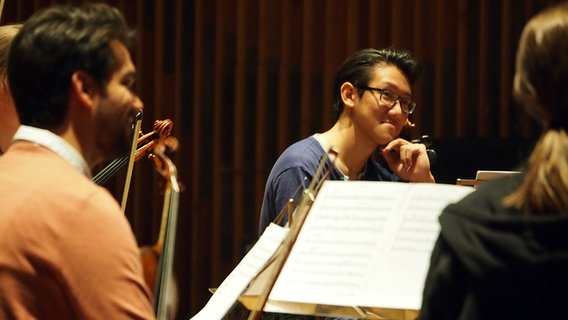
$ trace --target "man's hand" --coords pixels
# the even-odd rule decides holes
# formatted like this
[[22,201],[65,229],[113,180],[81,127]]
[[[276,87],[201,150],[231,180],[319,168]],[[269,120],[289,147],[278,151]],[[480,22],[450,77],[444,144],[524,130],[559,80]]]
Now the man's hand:
[[414,182],[436,182],[430,171],[430,163],[425,145],[420,143],[411,143],[403,139],[399,138],[390,142],[383,148],[381,152],[391,170],[399,177],[403,180]]

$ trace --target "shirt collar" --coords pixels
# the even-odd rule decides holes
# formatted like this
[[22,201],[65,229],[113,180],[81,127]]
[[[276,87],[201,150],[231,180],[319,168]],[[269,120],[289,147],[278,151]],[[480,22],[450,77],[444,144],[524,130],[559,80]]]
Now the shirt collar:
[[21,125],[16,132],[12,141],[22,140],[32,142],[42,146],[56,153],[74,167],[91,179],[92,173],[86,161],[81,154],[66,141],[57,135],[47,130],[29,126]]

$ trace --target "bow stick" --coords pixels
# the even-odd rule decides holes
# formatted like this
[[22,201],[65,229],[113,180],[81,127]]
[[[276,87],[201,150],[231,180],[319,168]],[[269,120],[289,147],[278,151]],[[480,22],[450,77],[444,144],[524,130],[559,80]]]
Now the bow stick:
[[142,120],[143,116],[142,110],[140,110],[135,117],[135,122],[133,132],[131,147],[129,157],[124,189],[123,188],[123,193],[121,205],[123,212],[125,212],[126,205],[128,196],[135,158],[135,155],[137,147],[137,142],[141,127]]

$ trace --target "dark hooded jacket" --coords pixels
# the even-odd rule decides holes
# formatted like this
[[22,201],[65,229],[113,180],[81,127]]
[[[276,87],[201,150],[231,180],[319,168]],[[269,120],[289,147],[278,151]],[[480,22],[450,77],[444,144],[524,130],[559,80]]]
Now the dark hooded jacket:
[[440,217],[441,231],[433,251],[424,289],[420,320],[465,319],[568,319],[568,214],[556,214],[528,216],[502,206],[501,200],[521,185],[524,175],[516,175],[486,182],[462,200],[445,208]]

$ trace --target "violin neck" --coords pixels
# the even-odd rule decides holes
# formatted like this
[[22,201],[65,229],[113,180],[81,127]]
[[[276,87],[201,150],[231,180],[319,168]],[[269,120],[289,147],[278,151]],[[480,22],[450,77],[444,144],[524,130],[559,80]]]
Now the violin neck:
[[170,308],[173,297],[169,296],[174,293],[171,287],[173,280],[173,266],[175,247],[175,243],[177,224],[177,219],[180,189],[175,178],[172,178],[169,183],[169,187],[165,190],[164,203],[164,211],[162,217],[162,224],[160,232],[162,240],[160,244],[162,248],[162,253],[160,257],[156,279],[156,283],[154,295],[154,307],[156,311],[157,319],[169,319],[172,317]]

